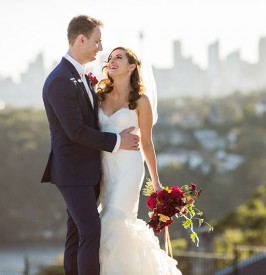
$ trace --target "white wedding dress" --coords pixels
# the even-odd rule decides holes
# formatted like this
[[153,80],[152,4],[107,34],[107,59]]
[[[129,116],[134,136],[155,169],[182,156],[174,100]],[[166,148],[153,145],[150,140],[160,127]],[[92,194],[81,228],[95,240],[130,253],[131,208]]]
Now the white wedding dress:
[[[119,150],[115,153],[102,152],[102,176],[100,199],[102,209],[100,213],[102,226],[101,235],[100,255],[101,275],[182,275],[176,266],[177,262],[166,254],[160,247],[158,239],[144,221],[137,218],[140,191],[144,176],[144,163],[141,151],[135,151]],[[101,107],[99,110],[99,120],[102,131],[118,133],[131,126],[135,126],[134,134],[138,132],[138,117],[136,111],[123,108],[109,116],[105,115]]]

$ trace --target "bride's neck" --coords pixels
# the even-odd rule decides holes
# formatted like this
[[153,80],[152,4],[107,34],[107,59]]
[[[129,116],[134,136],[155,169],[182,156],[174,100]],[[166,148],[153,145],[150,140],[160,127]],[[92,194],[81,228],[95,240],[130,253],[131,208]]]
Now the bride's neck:
[[131,85],[130,84],[127,79],[127,81],[115,81],[114,83],[113,94],[118,97],[123,98],[128,98],[129,93],[132,89]]

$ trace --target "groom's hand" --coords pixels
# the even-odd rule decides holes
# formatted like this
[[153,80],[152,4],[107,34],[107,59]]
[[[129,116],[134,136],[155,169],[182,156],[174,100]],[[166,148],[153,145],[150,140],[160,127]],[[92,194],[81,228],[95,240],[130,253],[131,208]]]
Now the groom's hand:
[[129,150],[139,151],[139,141],[140,139],[138,135],[133,134],[129,133],[135,129],[135,127],[131,127],[126,129],[121,132],[120,133],[121,138],[120,149]]

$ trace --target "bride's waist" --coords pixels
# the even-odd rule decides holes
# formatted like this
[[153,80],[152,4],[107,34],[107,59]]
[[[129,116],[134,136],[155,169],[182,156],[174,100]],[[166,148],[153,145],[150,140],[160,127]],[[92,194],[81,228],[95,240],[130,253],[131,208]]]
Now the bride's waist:
[[[116,134],[120,134],[123,130],[125,130],[124,126],[123,128],[116,127],[118,128],[110,127],[102,127],[101,130],[103,132],[108,132]],[[139,128],[137,126],[133,125],[131,126],[135,126],[135,129],[129,133],[133,134],[138,135],[139,135]]]
[[119,150],[113,153],[103,151],[102,153],[102,157],[104,158],[113,159],[117,159],[121,160],[121,159],[125,160],[134,159],[138,159],[142,161],[143,161],[143,157],[141,151],[133,151],[121,149],[119,149]]
[[102,151],[102,154],[105,155],[110,156],[114,156],[114,157],[119,155],[136,156],[142,156],[141,150],[137,151],[130,150],[120,149],[119,149],[115,152],[113,152],[109,153],[111,152]]

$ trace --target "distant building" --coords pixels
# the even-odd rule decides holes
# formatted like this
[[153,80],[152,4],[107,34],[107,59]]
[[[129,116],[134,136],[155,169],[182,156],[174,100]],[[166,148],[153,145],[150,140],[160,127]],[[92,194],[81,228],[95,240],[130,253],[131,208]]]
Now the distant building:
[[260,38],[258,47],[259,63],[261,67],[265,69],[266,67],[266,37],[261,37],[263,38]]
[[[220,45],[218,40],[208,46],[208,66],[205,70],[199,66],[194,62],[192,57],[184,57],[182,50],[182,45],[181,41],[173,41],[173,67],[161,69],[154,67],[153,70],[156,81],[159,99],[186,97],[202,97],[207,96],[211,97],[224,96],[237,91],[243,92],[247,92],[264,89],[266,88],[266,79],[265,75],[266,69],[266,37],[262,37],[259,41],[258,46],[258,53],[259,59],[257,63],[251,64],[241,59],[240,50],[230,53],[223,61],[220,57]],[[0,101],[4,101],[6,105],[42,107],[42,86],[46,77],[49,72],[45,72],[43,55],[41,52],[29,65],[27,71],[21,75],[21,82],[15,83],[9,78],[0,78]],[[102,54],[90,67],[91,70],[99,79],[103,77],[101,70],[105,63],[107,57]],[[143,33],[139,36],[141,47],[143,47]]]
[[208,49],[208,69],[209,75],[214,76],[215,76],[219,75],[220,71],[220,65],[219,48],[219,43],[217,40],[215,43],[210,45]]
[[42,89],[46,75],[46,72],[44,67],[44,63],[43,54],[40,53],[36,58],[36,59],[29,63],[27,71],[22,74],[20,82],[18,84],[14,83],[11,79],[7,79],[1,80],[0,78],[0,100],[4,102],[7,106],[12,105],[20,107],[43,107],[42,98]]
[[265,114],[266,114],[266,102],[258,102],[255,106],[255,111],[257,116],[261,116]]
[[237,50],[231,53],[223,60],[220,59],[220,48],[219,41],[215,42],[208,47],[208,69],[203,69],[193,62],[192,57],[184,57],[182,53],[182,45],[180,41],[173,41],[173,52],[174,54],[173,67],[164,69],[154,68],[154,72],[157,84],[159,98],[177,98],[181,96],[192,96],[196,97],[211,96],[224,96],[237,91],[248,92],[253,90],[266,88],[266,80],[265,76],[266,66],[266,37],[262,37],[259,42],[259,46],[258,50],[259,54],[259,59],[257,63],[253,64],[249,64],[241,59],[240,50]]

